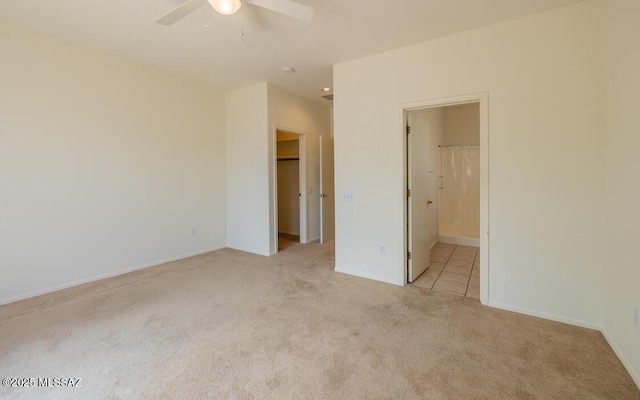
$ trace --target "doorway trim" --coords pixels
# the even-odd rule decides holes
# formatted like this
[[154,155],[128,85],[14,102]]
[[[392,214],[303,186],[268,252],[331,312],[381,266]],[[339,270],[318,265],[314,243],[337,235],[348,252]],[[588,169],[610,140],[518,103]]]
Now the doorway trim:
[[274,255],[278,253],[278,204],[277,159],[277,133],[278,131],[299,136],[299,174],[300,206],[300,243],[305,244],[309,242],[308,213],[307,174],[307,153],[306,134],[295,130],[289,129],[280,125],[274,124],[272,128],[272,133],[271,172],[273,185],[271,189],[271,203],[273,207],[271,215],[272,219],[271,223],[270,242],[270,254]]
[[[480,301],[484,306],[489,304],[490,277],[489,250],[489,141],[489,92],[482,92],[457,96],[427,100],[402,104],[400,121],[404,122],[400,130],[403,140],[403,162],[406,166],[407,160],[406,120],[408,112],[421,109],[434,108],[473,103],[478,103],[480,111]],[[404,226],[408,225],[406,191],[408,180],[406,169],[404,173],[403,192],[402,190],[404,213]],[[405,285],[407,281],[407,269],[408,234],[404,228],[405,261],[402,265]]]

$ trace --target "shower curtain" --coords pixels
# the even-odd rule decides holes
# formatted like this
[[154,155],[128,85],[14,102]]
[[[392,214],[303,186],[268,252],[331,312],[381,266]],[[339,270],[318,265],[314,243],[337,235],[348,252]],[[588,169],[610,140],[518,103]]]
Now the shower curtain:
[[444,236],[467,238],[479,238],[480,224],[480,155],[478,146],[445,146],[440,148],[439,158],[440,162],[439,213],[439,235]]

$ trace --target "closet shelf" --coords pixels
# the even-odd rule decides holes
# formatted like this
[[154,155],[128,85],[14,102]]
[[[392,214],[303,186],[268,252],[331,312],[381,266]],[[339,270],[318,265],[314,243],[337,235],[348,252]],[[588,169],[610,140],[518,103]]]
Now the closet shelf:
[[277,161],[286,161],[299,160],[299,156],[282,156],[277,158]]

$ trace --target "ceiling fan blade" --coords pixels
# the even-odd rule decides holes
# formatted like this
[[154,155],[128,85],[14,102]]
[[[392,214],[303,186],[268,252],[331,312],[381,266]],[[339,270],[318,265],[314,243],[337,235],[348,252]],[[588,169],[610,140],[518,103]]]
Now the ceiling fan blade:
[[191,13],[205,5],[207,1],[205,0],[189,0],[172,11],[156,20],[159,25],[169,26]]
[[301,20],[309,22],[313,19],[315,12],[313,8],[290,0],[244,0],[248,3],[264,8],[289,16]]

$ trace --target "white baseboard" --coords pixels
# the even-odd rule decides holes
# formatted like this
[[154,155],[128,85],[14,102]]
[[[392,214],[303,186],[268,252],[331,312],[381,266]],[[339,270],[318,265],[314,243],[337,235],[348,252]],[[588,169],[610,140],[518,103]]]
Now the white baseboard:
[[263,252],[255,249],[245,248],[241,246],[231,245],[233,244],[228,244],[226,247],[230,249],[236,250],[248,253],[269,257],[276,254],[276,253],[271,254],[270,252]]
[[467,246],[480,247],[480,242],[479,238],[456,237],[454,236],[439,235],[438,240],[440,243],[451,244],[463,246]]
[[640,373],[634,370],[633,367],[619,347],[613,338],[604,327],[601,331],[605,339],[613,350],[631,376],[634,381],[640,390]]
[[579,320],[564,317],[519,307],[511,306],[493,301],[489,301],[488,306],[495,308],[527,315],[572,325],[595,330],[601,331],[601,326],[597,324]]
[[219,250],[226,248],[226,246],[221,246],[203,250],[196,252],[169,258],[149,263],[104,274],[89,278],[76,281],[70,283],[32,292],[26,294],[4,299],[0,299],[0,305],[7,304],[26,299],[50,293],[69,288],[121,275],[140,270],[171,262],[176,261]]
[[480,301],[482,305],[488,306],[489,304],[489,300],[488,291],[483,289],[481,285],[480,292]]
[[298,232],[281,231],[279,231],[277,232],[280,234],[285,234],[295,236],[300,236],[300,233]]
[[336,267],[333,271],[337,272],[358,277],[363,278],[369,279],[398,286],[404,286],[403,284],[383,278],[376,276],[348,270]]
[[438,244],[438,240],[434,241],[430,246],[430,250],[431,250]]
[[320,241],[320,237],[318,237],[320,236],[309,239],[309,241],[307,243],[319,242]]

